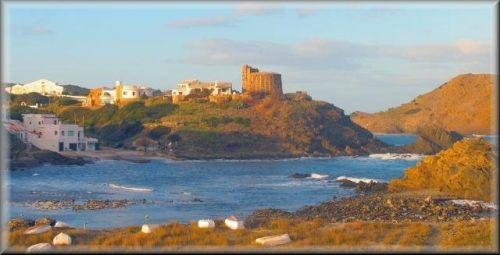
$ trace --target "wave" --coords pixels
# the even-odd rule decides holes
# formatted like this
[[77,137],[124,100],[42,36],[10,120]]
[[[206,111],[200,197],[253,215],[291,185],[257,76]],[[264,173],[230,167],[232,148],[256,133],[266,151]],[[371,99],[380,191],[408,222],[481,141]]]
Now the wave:
[[110,187],[119,189],[123,189],[132,191],[141,192],[149,192],[153,191],[153,189],[147,188],[128,187],[124,186],[117,185],[113,184],[109,184]]
[[384,154],[370,154],[369,157],[370,158],[385,160],[393,160],[397,159],[412,160],[419,160],[423,158],[425,156],[421,154],[401,153],[403,154],[393,153],[386,153]]
[[346,180],[348,180],[356,183],[363,182],[367,183],[372,182],[379,183],[377,182],[385,183],[386,181],[378,179],[363,178],[349,177],[344,176],[340,176],[336,178],[337,181]]
[[311,173],[309,177],[306,178],[309,179],[319,179],[319,180],[328,178],[328,175],[323,175],[315,173]]
[[499,207],[492,202],[486,202],[474,200],[450,200],[450,202],[459,205],[464,205],[473,206],[477,204],[484,208],[489,208],[497,210],[498,208]]

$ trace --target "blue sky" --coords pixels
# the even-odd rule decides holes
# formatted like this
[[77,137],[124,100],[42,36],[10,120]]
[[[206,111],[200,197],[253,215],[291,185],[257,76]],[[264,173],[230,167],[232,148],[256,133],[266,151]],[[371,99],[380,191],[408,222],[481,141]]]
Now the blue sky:
[[4,29],[2,37],[4,45],[4,81],[26,83],[43,77],[64,84],[77,84],[85,87],[112,86],[117,79],[127,84],[141,84],[164,90],[174,88],[177,82],[184,79],[231,81],[235,89],[241,90],[241,65],[248,64],[262,70],[282,73],[284,92],[306,90],[313,98],[330,102],[344,109],[348,113],[358,110],[369,112],[381,111],[408,101],[420,94],[430,91],[458,74],[467,73],[494,73],[495,19],[494,2],[468,3],[376,3],[356,2],[352,3],[326,2],[257,3],[253,2],[203,2],[181,3],[173,2],[129,3],[110,2],[66,3],[4,2]]

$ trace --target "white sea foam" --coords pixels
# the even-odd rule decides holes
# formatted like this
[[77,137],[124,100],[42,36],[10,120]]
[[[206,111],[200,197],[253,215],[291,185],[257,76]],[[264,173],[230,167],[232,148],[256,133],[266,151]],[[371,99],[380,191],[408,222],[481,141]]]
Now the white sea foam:
[[147,188],[130,187],[122,186],[113,184],[109,184],[110,187],[120,189],[128,190],[138,192],[149,192],[153,191],[153,189]]
[[33,176],[38,176],[39,174],[38,173],[34,173]]
[[319,179],[319,180],[328,178],[328,175],[323,175],[315,173],[311,173],[309,178],[308,176],[307,179]]
[[344,176],[340,176],[336,178],[337,181],[346,180],[348,180],[356,183],[363,182],[367,183],[372,182],[378,183],[381,182],[385,182],[387,181],[376,179],[363,178],[349,177]]
[[371,158],[385,160],[393,160],[397,159],[412,160],[419,160],[423,158],[425,156],[421,154],[402,153],[404,154],[392,153],[386,153],[384,154],[370,154],[369,157]]
[[475,200],[451,200],[449,201],[455,204],[473,206],[477,204],[484,208],[489,208],[497,210],[498,208],[498,206],[491,202],[487,202]]

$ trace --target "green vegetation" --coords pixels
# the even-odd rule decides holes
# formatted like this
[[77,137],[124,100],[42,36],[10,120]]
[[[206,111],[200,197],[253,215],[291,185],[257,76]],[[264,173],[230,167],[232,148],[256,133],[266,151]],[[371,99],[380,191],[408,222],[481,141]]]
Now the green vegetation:
[[11,105],[21,105],[21,103],[25,103],[27,105],[44,104],[48,104],[49,102],[49,97],[41,95],[41,94],[34,92],[26,94],[18,95],[11,94]]
[[46,110],[31,108],[27,106],[11,106],[9,110],[10,118],[16,120],[22,121],[22,114],[40,114],[53,113],[51,112]]
[[64,87],[63,90],[63,94],[66,95],[85,96],[86,96],[89,94],[90,90],[87,88],[81,87],[76,85],[72,85],[71,84],[67,85],[61,85]]

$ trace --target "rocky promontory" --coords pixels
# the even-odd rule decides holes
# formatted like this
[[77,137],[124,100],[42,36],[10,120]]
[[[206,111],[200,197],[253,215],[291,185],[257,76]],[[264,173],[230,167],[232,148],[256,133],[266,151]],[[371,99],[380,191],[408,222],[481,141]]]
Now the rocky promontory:
[[483,200],[488,201],[492,201],[494,174],[494,165],[493,158],[498,157],[496,150],[494,150],[492,144],[480,138],[474,139],[465,139],[454,143],[452,147],[433,156],[426,157],[414,167],[406,169],[403,178],[392,180],[389,184],[389,191],[395,192],[423,190],[432,190],[447,193],[462,198]]

